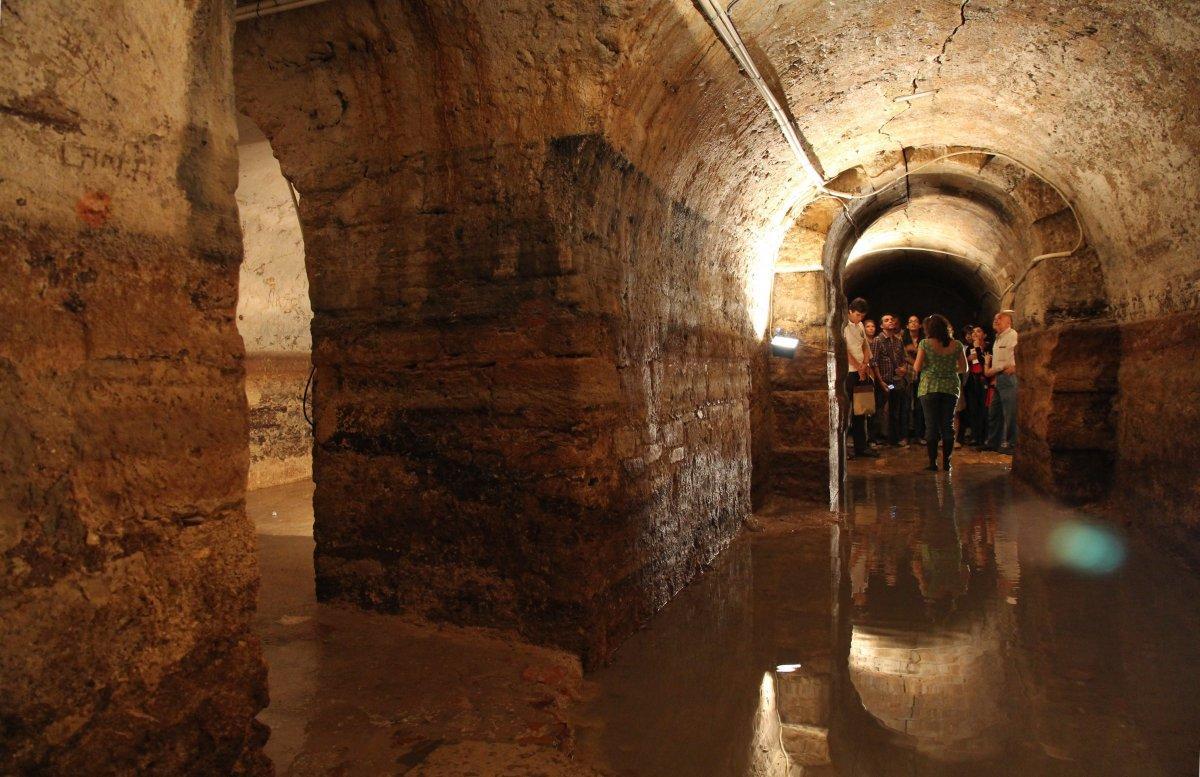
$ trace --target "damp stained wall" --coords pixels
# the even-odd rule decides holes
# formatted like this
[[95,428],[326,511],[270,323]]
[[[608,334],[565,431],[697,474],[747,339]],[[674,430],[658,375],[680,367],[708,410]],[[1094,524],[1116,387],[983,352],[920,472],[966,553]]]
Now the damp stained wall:
[[5,3],[0,31],[0,245],[5,270],[0,283],[0,680],[0,773],[270,774],[261,750],[267,731],[253,719],[266,704],[266,667],[250,625],[258,582],[253,528],[245,514],[247,408],[243,387],[242,343],[234,322],[241,243],[233,194],[237,175],[231,75],[232,8],[227,4],[136,1],[95,6],[54,1]]

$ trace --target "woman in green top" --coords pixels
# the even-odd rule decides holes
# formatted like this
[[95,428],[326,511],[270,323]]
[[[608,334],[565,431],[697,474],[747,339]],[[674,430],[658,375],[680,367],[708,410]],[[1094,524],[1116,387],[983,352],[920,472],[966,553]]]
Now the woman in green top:
[[924,411],[929,462],[928,470],[937,471],[937,450],[939,436],[943,444],[942,467],[949,471],[954,442],[953,419],[961,384],[959,375],[968,371],[963,345],[952,337],[952,329],[946,318],[938,314],[932,314],[925,320],[924,330],[927,335],[919,344],[914,370],[919,376],[918,396]]

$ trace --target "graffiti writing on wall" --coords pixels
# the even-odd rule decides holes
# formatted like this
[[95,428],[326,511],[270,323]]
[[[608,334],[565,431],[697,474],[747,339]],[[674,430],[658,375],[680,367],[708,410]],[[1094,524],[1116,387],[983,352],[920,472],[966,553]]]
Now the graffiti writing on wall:
[[151,180],[150,160],[139,143],[126,143],[119,150],[99,148],[73,140],[65,140],[60,147],[60,158],[63,165],[85,171],[107,171],[132,181],[147,181]]

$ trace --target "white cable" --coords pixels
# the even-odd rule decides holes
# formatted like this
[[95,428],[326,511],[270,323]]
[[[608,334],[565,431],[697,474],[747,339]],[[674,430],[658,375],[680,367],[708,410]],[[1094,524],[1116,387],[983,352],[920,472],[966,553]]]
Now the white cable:
[[845,200],[857,200],[870,198],[926,168],[940,161],[959,156],[984,154],[1011,162],[1050,187],[1066,205],[1070,211],[1075,222],[1078,234],[1074,247],[1067,251],[1050,252],[1032,257],[1015,281],[1001,294],[1001,299],[1016,290],[1024,281],[1029,271],[1047,259],[1067,257],[1072,255],[1083,247],[1085,239],[1082,223],[1073,204],[1054,183],[1044,178],[1023,162],[1010,155],[988,149],[951,152],[937,157],[909,170],[875,190],[865,194],[855,194],[835,191],[822,187],[821,192],[829,197]]
[[713,0],[695,0],[696,4],[709,21],[736,61],[760,93],[786,141],[815,187],[824,191],[824,179],[819,170],[819,161],[810,153],[801,140],[785,108],[762,77],[728,14]]
[[239,22],[314,5],[325,2],[328,0],[257,0],[251,5],[240,5],[235,10],[235,21]]

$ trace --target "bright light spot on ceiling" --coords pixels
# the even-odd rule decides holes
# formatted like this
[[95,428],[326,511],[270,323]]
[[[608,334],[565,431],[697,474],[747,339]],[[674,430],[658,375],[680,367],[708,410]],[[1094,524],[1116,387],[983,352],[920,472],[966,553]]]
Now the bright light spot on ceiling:
[[775,276],[776,263],[780,248],[794,221],[793,207],[804,197],[812,193],[811,187],[798,186],[768,221],[766,227],[756,238],[746,283],[747,305],[755,336],[761,338],[766,333],[770,315],[770,299]]

